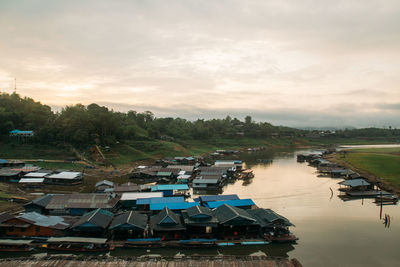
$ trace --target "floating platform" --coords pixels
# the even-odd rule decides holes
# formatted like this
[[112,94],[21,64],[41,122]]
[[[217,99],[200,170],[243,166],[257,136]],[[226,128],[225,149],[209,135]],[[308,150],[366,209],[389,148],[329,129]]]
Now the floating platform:
[[385,191],[381,191],[371,190],[369,191],[347,191],[346,194],[351,197],[355,197],[362,198],[362,197],[369,198],[375,198],[375,197],[383,195],[383,196],[388,195],[393,195],[390,193]]
[[278,258],[263,256],[224,256],[220,255],[216,256],[180,256],[169,258],[162,257],[155,255],[149,255],[136,258],[123,258],[109,257],[105,258],[89,257],[77,260],[70,256],[68,257],[57,256],[43,259],[25,258],[1,259],[0,262],[0,267],[26,267],[30,266],[37,267],[41,266],[54,267],[62,266],[87,267],[104,267],[115,266],[134,267],[138,266],[155,267],[197,267],[212,266],[216,267],[231,266],[245,266],[262,267],[266,266],[295,267],[302,267],[301,263],[296,259]]

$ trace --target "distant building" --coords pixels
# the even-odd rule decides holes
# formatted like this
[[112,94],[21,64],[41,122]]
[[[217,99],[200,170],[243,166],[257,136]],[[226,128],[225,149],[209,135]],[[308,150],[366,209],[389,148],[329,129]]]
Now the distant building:
[[23,137],[33,137],[34,135],[34,131],[23,131],[15,129],[15,130],[10,131],[9,134],[10,136]]

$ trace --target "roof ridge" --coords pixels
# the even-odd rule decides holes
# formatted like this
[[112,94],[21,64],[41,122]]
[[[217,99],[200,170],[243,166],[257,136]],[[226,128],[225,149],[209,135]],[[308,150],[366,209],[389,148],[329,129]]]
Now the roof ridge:
[[89,217],[87,221],[90,221],[100,209],[96,209],[98,210],[94,210],[96,211]]
[[130,213],[128,217],[126,222],[128,223],[130,218],[131,218],[133,211],[130,211]]

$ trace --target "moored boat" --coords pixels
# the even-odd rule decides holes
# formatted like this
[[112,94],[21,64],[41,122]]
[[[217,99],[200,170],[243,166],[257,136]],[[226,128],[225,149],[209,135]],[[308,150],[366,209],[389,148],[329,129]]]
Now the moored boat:
[[47,243],[42,246],[43,248],[51,250],[66,251],[94,252],[100,252],[112,250],[114,248],[107,243],[107,239],[103,238],[97,238],[75,237],[52,237],[47,240]]
[[0,239],[0,251],[11,252],[19,252],[19,251],[23,252],[32,251],[33,249],[32,245],[30,244],[34,241],[30,240],[24,240],[4,239]]

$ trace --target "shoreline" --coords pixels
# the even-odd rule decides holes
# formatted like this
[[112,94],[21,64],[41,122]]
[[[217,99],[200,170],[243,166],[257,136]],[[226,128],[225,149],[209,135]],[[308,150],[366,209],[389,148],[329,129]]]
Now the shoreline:
[[383,178],[377,176],[365,170],[357,168],[349,163],[339,159],[334,156],[339,154],[336,152],[334,153],[326,156],[325,158],[330,161],[338,164],[357,172],[361,175],[369,182],[375,184],[380,188],[385,191],[399,195],[400,195],[400,186],[396,186],[387,181]]

